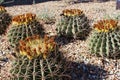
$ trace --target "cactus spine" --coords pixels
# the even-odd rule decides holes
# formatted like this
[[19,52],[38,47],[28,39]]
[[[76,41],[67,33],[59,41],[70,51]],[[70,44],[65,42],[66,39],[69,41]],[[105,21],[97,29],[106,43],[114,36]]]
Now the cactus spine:
[[95,25],[94,23],[94,27],[95,31],[94,29],[93,33],[91,37],[90,43],[90,47],[91,53],[94,53],[99,56],[106,57],[116,57],[120,55],[119,53],[120,49],[120,29],[118,25],[118,21],[111,19],[107,20],[102,20],[98,21]]
[[16,47],[16,45],[18,45],[19,40],[22,40],[26,38],[27,37],[31,36],[35,34],[41,34],[42,36],[43,31],[42,26],[36,19],[36,15],[31,13],[25,13],[27,14],[17,15],[19,16],[14,16],[12,20],[12,24],[8,30],[7,34],[8,38],[9,41],[12,47]]
[[62,58],[59,53],[53,52],[57,49],[56,47],[56,43],[55,43],[53,38],[49,38],[46,36],[45,35],[44,39],[40,38],[41,37],[34,35],[36,36],[33,36],[29,37],[24,40],[21,40],[20,43],[19,50],[17,54],[16,53],[17,57],[17,58],[15,62],[13,63],[12,67],[11,72],[13,76],[12,75],[12,80],[64,80],[62,79],[60,74],[63,72],[64,68],[61,62],[61,58]]
[[7,12],[5,8],[6,7],[0,6],[0,35],[5,34],[7,28],[11,22],[11,17]]
[[81,38],[85,38],[88,33],[90,30],[89,22],[87,18],[83,12],[84,11],[82,11],[78,9],[67,9],[63,10],[61,17],[61,19],[59,23],[58,24],[57,29],[56,29],[59,35],[62,35],[67,37],[71,37],[78,38],[76,37]]

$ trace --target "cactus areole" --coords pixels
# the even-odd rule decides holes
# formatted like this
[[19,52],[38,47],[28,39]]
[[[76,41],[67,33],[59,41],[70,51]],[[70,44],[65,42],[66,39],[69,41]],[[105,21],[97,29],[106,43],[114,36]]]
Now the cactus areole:
[[46,35],[43,40],[41,37],[40,39],[39,35],[35,35],[30,37],[29,37],[24,40],[19,41],[20,47],[19,45],[20,54],[23,55],[27,56],[29,59],[32,59],[39,56],[40,55],[42,55],[45,60],[47,56],[50,52],[51,51],[54,49],[55,45],[54,39],[53,38],[49,39]]
[[25,14],[24,14],[13,17],[12,22],[13,25],[18,25],[27,24],[35,20],[36,16],[36,15],[31,13],[27,13]]
[[120,53],[119,55],[120,49],[120,29],[118,23],[118,21],[117,20],[109,19],[107,20],[101,20],[99,21],[93,26],[95,30],[94,29],[92,36],[91,34],[90,47],[91,53],[95,53],[93,54],[104,57],[113,58],[119,57]]
[[36,34],[36,35],[40,35],[38,34],[42,35],[43,34],[43,30],[42,26],[44,26],[40,24],[38,20],[37,22],[36,15],[31,13],[25,13],[27,14],[18,15],[13,17],[12,20],[12,24],[8,30],[8,35],[7,33],[8,39],[9,41],[11,46],[14,48],[18,45],[19,45],[19,40],[24,40],[25,38]]
[[116,29],[118,23],[119,22],[111,19],[109,20],[101,20],[97,22],[98,23],[93,25],[95,26],[93,26],[95,29],[96,30],[99,32],[108,32],[112,30]]
[[61,17],[60,21],[59,21],[56,29],[58,34],[58,35],[63,36],[74,38],[78,38],[85,39],[88,34],[90,30],[89,21],[85,15],[82,10],[78,9],[66,9],[62,11]]
[[82,11],[78,9],[64,9],[66,10],[62,10],[64,11],[62,12],[64,16],[69,16],[67,17],[72,16],[79,16],[84,13],[82,12],[84,11]]

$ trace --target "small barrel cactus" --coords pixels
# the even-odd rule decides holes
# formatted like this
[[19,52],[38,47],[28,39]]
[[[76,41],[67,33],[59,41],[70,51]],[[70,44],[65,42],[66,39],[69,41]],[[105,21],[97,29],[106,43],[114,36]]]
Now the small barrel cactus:
[[102,20],[98,21],[95,25],[94,23],[94,29],[96,30],[94,30],[92,35],[90,39],[90,47],[91,53],[93,53],[99,56],[106,57],[110,57],[108,58],[112,57],[114,58],[118,56],[119,55],[120,47],[120,29],[118,25],[118,21],[111,19],[107,19],[109,20]]
[[5,8],[6,7],[0,6],[0,35],[5,34],[7,28],[11,22],[11,17],[7,12]]
[[18,45],[19,40],[22,40],[26,38],[27,37],[31,36],[35,34],[39,34],[42,35],[43,34],[43,30],[42,26],[36,19],[36,15],[31,13],[27,13],[25,14],[24,14],[16,16],[13,17],[11,26],[10,27],[8,30],[7,35],[9,41],[12,47],[16,47],[16,45]]
[[[63,75],[62,73],[64,69],[63,64],[62,64],[63,63],[61,59],[64,58],[59,54],[56,52],[57,47],[56,47],[56,43],[54,42],[54,38],[53,37],[52,38],[50,38],[46,36],[44,38],[41,38],[38,35],[35,35],[27,38],[24,40],[22,40],[18,42],[21,44],[19,45],[19,51],[16,53],[16,56],[17,56],[16,60],[14,61],[14,63],[12,64],[12,69],[10,71],[13,76],[11,78],[12,78],[12,80],[64,80],[62,79],[62,76]],[[62,75],[59,74],[62,74]],[[64,77],[66,77],[64,76]],[[61,62],[62,62],[62,63]]]
[[77,38],[81,38],[81,39],[86,37],[88,34],[90,30],[89,21],[83,12],[84,11],[82,11],[78,9],[67,9],[63,10],[63,11],[61,15],[61,19],[59,23],[58,21],[58,25],[56,29],[58,34],[58,35],[62,35],[63,36]]

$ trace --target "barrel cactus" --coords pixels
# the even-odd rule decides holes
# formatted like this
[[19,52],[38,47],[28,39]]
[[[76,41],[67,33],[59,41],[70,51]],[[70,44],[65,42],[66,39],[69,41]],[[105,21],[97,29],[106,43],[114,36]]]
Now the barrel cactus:
[[5,8],[6,7],[0,6],[0,35],[5,34],[6,30],[8,27],[11,21],[11,17],[7,12]]
[[79,38],[85,38],[88,34],[90,30],[89,21],[85,15],[82,10],[76,9],[64,9],[66,10],[62,10],[64,11],[62,12],[60,21],[59,21],[56,29],[58,34],[59,35],[68,37]]
[[119,56],[120,54],[119,55],[120,47],[120,29],[118,25],[118,21],[111,19],[107,19],[109,20],[101,20],[99,21],[95,24],[94,24],[93,28],[94,26],[94,30],[92,35],[90,39],[90,47],[91,53],[93,53],[99,56],[111,58],[115,58]]
[[14,16],[12,19],[12,23],[10,27],[7,32],[7,36],[10,43],[12,47],[16,47],[16,44],[18,46],[19,39],[20,40],[22,40],[26,38],[27,37],[31,36],[35,34],[39,34],[42,35],[43,33],[43,29],[41,24],[37,21],[36,16],[35,14],[29,13],[25,13],[27,14],[17,15],[19,16]]
[[19,49],[17,53],[16,54],[16,60],[13,62],[12,67],[10,71],[12,75],[11,79],[14,80],[63,80],[62,78],[63,74],[62,74],[64,70],[63,64],[61,63],[65,62],[61,60],[63,57],[62,58],[60,53],[59,55],[56,51],[57,49],[55,41],[54,43],[54,39],[52,36],[51,38],[46,36],[43,38],[39,37],[38,35],[34,35],[34,36],[29,37],[24,40],[19,41]]

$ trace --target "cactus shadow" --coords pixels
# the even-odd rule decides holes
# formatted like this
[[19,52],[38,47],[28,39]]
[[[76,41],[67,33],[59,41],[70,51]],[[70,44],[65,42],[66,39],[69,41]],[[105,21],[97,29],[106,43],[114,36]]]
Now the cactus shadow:
[[86,64],[83,62],[79,63],[70,61],[69,63],[72,63],[69,65],[69,69],[68,69],[66,74],[67,74],[72,78],[69,80],[102,80],[106,79],[107,75],[108,72],[102,68],[98,66],[90,64]]
[[[59,76],[62,77],[58,80],[105,80],[107,74],[107,70],[106,72],[102,67],[90,64],[86,64],[83,62],[79,62],[79,63],[67,60],[64,56],[62,52],[58,51],[60,52],[57,52],[57,55],[61,54],[61,57],[56,60],[60,61],[60,65],[63,64],[64,64],[61,68],[63,69],[60,71],[64,72]],[[3,68],[2,66],[1,70]],[[52,54],[51,56],[53,56]],[[6,69],[8,69],[7,67]],[[48,80],[50,80],[49,78]]]
[[89,24],[89,28],[80,35],[80,37],[75,38],[78,40],[83,40],[83,41],[87,40],[87,39],[89,36],[92,30],[92,29]]
[[74,39],[69,37],[63,36],[57,36],[55,37],[55,41],[56,41],[58,45],[65,45],[71,42],[74,42]]
[[[74,40],[79,40],[83,41],[87,40],[87,39],[89,36],[92,30],[92,28],[89,28],[88,31],[83,33],[83,35],[85,35],[84,37],[79,37],[73,38],[75,37],[69,37],[62,35],[58,36],[58,34],[55,39],[58,44],[61,45],[65,45],[69,43],[76,41]],[[86,34],[84,34],[84,33],[85,33]],[[81,34],[81,36],[82,36],[82,35]]]
[[38,26],[37,24],[38,27],[37,28],[39,35],[43,38],[45,34],[45,32],[44,25],[42,24],[38,21],[37,20]]
[[76,62],[68,60],[64,55],[63,52],[59,51],[59,54],[63,55],[61,56],[63,60],[62,61],[64,64],[63,71],[64,69],[64,75],[68,75],[66,76],[65,76],[61,79],[64,80],[106,80],[108,72],[109,71],[104,70],[104,67],[101,65],[96,65],[87,63],[89,64],[87,64],[83,62]]

